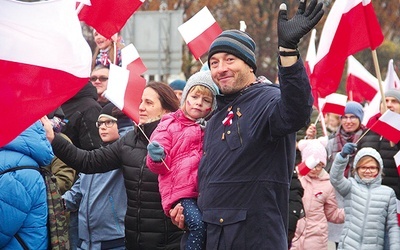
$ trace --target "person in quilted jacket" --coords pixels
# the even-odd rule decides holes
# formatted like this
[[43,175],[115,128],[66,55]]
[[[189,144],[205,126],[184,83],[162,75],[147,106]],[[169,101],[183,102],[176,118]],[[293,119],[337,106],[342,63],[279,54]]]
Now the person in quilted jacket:
[[203,126],[205,118],[209,117],[212,112],[216,107],[216,96],[217,92],[216,88],[211,77],[210,71],[200,71],[190,77],[183,91],[181,102],[181,107],[178,111],[165,115],[150,138],[151,142],[148,146],[147,165],[151,171],[158,174],[160,193],[162,197],[162,203],[165,214],[169,217],[169,211],[175,204],[180,203],[184,208],[185,222],[189,230],[188,238],[185,249],[204,249],[205,245],[205,225],[202,220],[202,216],[197,204],[198,189],[197,176],[198,167],[202,154],[203,139],[204,131]]
[[357,146],[355,143],[346,143],[341,152],[336,155],[330,174],[331,178],[331,182],[334,187],[344,198],[345,218],[344,228],[341,234],[340,241],[338,245],[338,249],[370,249],[379,250],[384,248],[385,230],[387,231],[389,249],[400,249],[400,233],[398,225],[396,201],[395,193],[393,189],[387,186],[381,185],[382,179],[383,161],[379,153],[374,149],[370,147],[365,147],[358,151],[354,158],[354,162],[353,177],[347,179],[343,174],[349,160],[349,156],[355,153]]

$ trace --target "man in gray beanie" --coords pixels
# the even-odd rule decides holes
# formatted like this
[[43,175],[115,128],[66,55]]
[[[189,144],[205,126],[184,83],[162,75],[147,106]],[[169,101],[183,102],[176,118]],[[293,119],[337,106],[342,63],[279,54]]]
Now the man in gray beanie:
[[[198,172],[199,192],[198,204],[207,225],[207,249],[262,249],[287,250],[289,186],[294,167],[296,131],[307,125],[312,109],[313,99],[308,78],[297,48],[300,39],[316,25],[323,15],[322,4],[312,0],[307,9],[305,0],[301,0],[298,11],[292,19],[288,20],[286,6],[281,4],[278,19],[279,86],[270,82],[264,77],[256,77],[257,66],[255,57],[256,45],[254,41],[247,33],[237,30],[225,30],[214,40],[209,49],[208,62],[212,77],[221,92],[217,97],[218,107],[207,124],[204,140],[204,151]],[[182,227],[182,207],[178,205],[169,212],[174,222]]]

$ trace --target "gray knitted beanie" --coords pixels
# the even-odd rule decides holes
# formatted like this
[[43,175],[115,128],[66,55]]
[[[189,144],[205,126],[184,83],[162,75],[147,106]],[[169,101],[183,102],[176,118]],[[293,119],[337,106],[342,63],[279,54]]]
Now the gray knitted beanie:
[[199,85],[207,87],[212,92],[213,98],[212,111],[216,109],[217,105],[216,99],[216,95],[218,94],[217,88],[213,80],[212,81],[211,72],[209,71],[199,71],[191,76],[188,80],[183,91],[181,101],[181,105],[182,107],[190,90],[193,86]]

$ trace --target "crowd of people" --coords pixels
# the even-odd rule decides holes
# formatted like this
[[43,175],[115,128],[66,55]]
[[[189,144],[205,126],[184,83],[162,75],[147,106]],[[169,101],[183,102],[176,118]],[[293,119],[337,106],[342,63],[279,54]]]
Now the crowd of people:
[[[104,92],[107,88],[110,64],[121,64],[121,37],[116,41],[104,38],[97,31],[93,32],[97,46],[93,58],[90,80],[77,94],[56,110],[63,110],[61,118],[53,120],[54,114],[44,116],[15,139],[0,149],[0,172],[16,166],[49,166],[55,173],[54,161],[64,168],[57,181],[69,216],[69,241],[70,249],[304,249],[328,249],[328,241],[335,242],[338,249],[400,249],[400,230],[396,212],[396,198],[400,200],[399,176],[393,157],[400,147],[362,126],[363,106],[355,102],[348,102],[343,115],[330,114],[329,136],[319,138],[316,124],[310,124],[313,101],[309,80],[297,47],[300,41],[323,17],[322,3],[312,0],[308,6],[306,1],[300,1],[297,13],[288,20],[286,5],[281,5],[278,16],[278,83],[273,83],[262,76],[257,76],[256,45],[248,33],[238,30],[225,30],[210,44],[206,69],[193,74],[187,81],[179,80],[169,84],[155,81],[148,82],[143,91],[139,108],[139,121],[135,123],[105,97]],[[21,170],[0,174],[0,249],[48,249],[47,207],[45,185],[39,173],[31,170]],[[385,93],[387,108],[400,114],[400,90],[391,89]],[[300,171],[296,165],[311,163],[307,173]],[[299,141],[299,130],[306,131]],[[377,114],[370,121],[378,119],[381,114]]]

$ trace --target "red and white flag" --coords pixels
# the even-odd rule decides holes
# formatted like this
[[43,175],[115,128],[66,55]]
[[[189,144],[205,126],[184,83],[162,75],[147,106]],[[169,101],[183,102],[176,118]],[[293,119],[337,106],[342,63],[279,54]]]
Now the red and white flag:
[[125,47],[121,49],[122,65],[122,67],[128,69],[129,71],[134,73],[138,75],[142,75],[143,73],[147,71],[147,67],[146,67],[141,59],[137,50],[133,44],[130,44]]
[[110,68],[107,89],[104,96],[127,115],[137,124],[139,123],[139,106],[141,102],[141,97],[146,84],[146,80],[142,77],[126,69],[110,63]]
[[178,29],[189,49],[195,58],[197,60],[208,51],[209,48],[214,39],[220,34],[222,33],[222,30],[216,21],[207,7],[204,7],[190,19],[178,27]]
[[400,114],[394,112],[390,110],[387,110],[376,122],[370,125],[370,129],[375,132],[392,142],[397,143],[400,141]]
[[349,99],[360,103],[366,101],[370,102],[379,91],[379,86],[378,79],[376,78],[364,68],[364,66],[352,56],[348,56],[348,61],[346,89]]
[[[393,59],[390,59],[388,63],[388,69],[385,80],[384,79],[383,85],[383,89],[385,92],[390,89],[400,89],[400,80],[397,74],[394,69],[393,63]],[[380,112],[380,107],[382,96],[379,92],[378,92],[367,106],[365,107],[364,112],[364,118],[362,122],[362,124],[366,125],[368,123],[369,119]]]
[[319,96],[324,97],[336,91],[340,83],[346,59],[350,55],[367,48],[374,50],[382,43],[384,38],[379,23],[372,5],[371,0],[336,0],[331,9],[323,28],[317,52],[316,63],[314,67],[312,80],[317,88]]
[[298,172],[301,176],[305,176],[306,175],[314,168],[316,167],[319,162],[311,155],[305,161],[300,163],[297,167]]
[[13,122],[4,122],[0,127],[0,147],[8,143],[41,117],[49,113],[76,94],[88,81],[90,73],[92,52],[82,34],[81,27],[75,11],[75,2],[71,1],[55,0],[53,1],[28,2],[16,1],[2,1],[0,11],[0,66],[2,73],[0,80],[0,116],[7,119],[12,119]]
[[340,115],[343,115],[347,101],[347,96],[345,95],[340,94],[336,93],[333,93],[325,97],[325,103],[322,108],[322,112],[325,114],[328,113],[332,113]]
[[143,4],[144,0],[91,0],[89,5],[87,5],[87,1],[77,1],[81,2],[78,6],[78,15],[80,20],[85,22],[88,25],[92,27],[103,36],[109,39],[115,34],[119,32],[123,27],[127,21],[139,7]]

